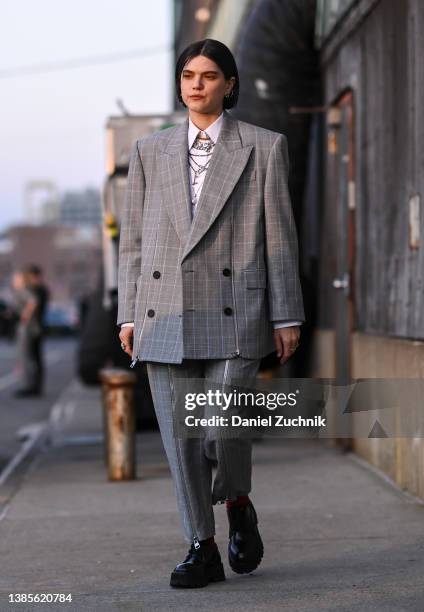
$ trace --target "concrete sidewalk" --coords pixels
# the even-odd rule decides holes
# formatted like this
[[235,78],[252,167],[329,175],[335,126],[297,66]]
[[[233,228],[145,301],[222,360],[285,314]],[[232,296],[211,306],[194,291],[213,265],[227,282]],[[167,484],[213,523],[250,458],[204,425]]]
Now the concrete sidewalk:
[[[53,412],[53,445],[41,451],[14,496],[0,523],[0,610],[138,611],[192,610],[319,611],[422,611],[424,607],[424,505],[404,494],[353,457],[326,448],[318,441],[269,439],[254,444],[254,484],[252,497],[258,512],[265,549],[264,561],[254,574],[241,576],[231,573],[226,557],[227,523],[224,505],[216,507],[217,538],[228,580],[202,589],[176,590],[168,586],[171,569],[185,557],[188,548],[183,539],[170,475],[158,432],[144,432],[138,435],[138,481],[115,483],[107,482],[101,440],[100,389],[87,389],[74,382]],[[72,593],[72,603],[28,604],[8,603],[10,593]]]

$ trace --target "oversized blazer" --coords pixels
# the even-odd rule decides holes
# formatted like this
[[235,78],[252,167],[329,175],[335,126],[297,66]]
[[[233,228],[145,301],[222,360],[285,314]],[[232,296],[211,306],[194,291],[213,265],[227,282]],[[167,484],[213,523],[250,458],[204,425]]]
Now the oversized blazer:
[[188,154],[188,116],[183,123],[137,140],[131,154],[124,207],[120,226],[117,324],[134,321],[133,360],[180,364],[183,359],[220,359],[236,357],[261,358],[275,350],[272,322],[287,319],[305,321],[301,288],[299,280],[297,236],[287,184],[289,165],[286,137],[282,134],[235,119],[224,109],[223,121],[206,174],[193,220],[191,214]]

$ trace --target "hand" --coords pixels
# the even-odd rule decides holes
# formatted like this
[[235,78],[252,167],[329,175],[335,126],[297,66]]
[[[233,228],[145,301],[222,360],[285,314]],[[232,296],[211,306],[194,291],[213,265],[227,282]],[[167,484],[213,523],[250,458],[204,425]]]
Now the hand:
[[300,326],[292,326],[288,327],[285,327],[274,329],[274,339],[277,352],[277,356],[280,360],[281,365],[285,363],[295,351],[300,337]]
[[121,328],[119,335],[120,342],[125,345],[125,349],[123,349],[125,353],[132,357],[133,340],[133,336],[134,328],[129,326],[126,326]]

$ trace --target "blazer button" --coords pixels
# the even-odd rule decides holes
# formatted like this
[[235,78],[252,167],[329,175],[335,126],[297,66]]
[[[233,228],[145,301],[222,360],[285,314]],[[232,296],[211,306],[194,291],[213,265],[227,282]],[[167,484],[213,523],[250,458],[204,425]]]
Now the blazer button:
[[161,273],[160,272],[156,270],[156,271],[153,272],[153,276],[155,279],[159,279],[161,275]]
[[156,312],[152,309],[149,309],[147,312],[147,316],[151,318],[152,317],[154,317],[155,313]]
[[233,313],[233,311],[231,307],[228,307],[224,308],[224,314],[228,316],[231,316]]
[[227,268],[224,268],[222,271],[223,275],[226,276],[230,276],[231,274],[231,270]]

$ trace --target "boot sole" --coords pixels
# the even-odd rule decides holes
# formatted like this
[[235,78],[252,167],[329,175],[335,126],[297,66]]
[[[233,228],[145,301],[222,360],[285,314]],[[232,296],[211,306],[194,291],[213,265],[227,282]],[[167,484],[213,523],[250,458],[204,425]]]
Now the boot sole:
[[244,574],[253,572],[260,564],[262,560],[264,553],[264,549],[262,541],[259,550],[259,555],[255,560],[249,561],[242,563],[238,561],[234,561],[229,552],[228,558],[230,566],[233,571],[238,574]]
[[206,570],[206,574],[203,576],[194,577],[189,575],[178,572],[172,572],[170,582],[170,586],[178,588],[199,588],[207,586],[210,583],[223,581],[226,579],[222,562],[220,564]]

